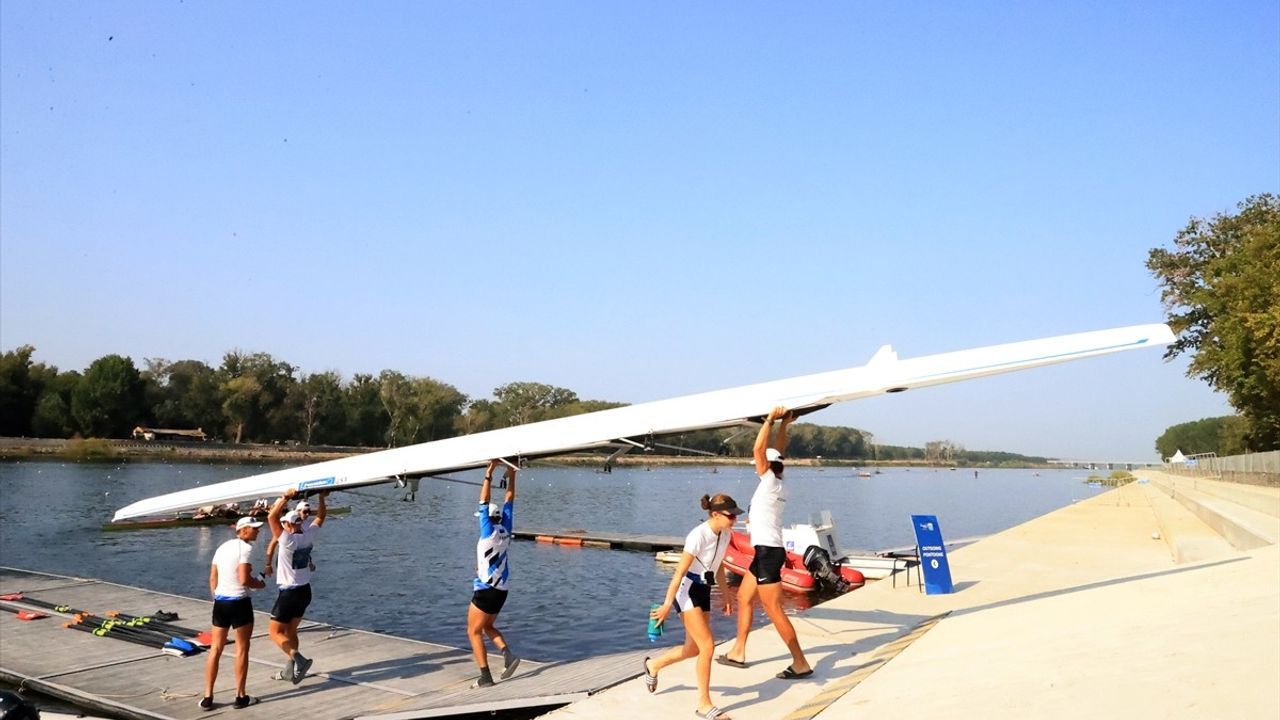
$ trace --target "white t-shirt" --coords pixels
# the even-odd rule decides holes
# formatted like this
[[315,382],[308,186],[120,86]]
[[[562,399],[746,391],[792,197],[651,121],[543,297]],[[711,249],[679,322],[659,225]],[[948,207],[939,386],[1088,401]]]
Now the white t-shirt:
[[219,546],[214,555],[211,564],[217,567],[217,583],[215,589],[215,599],[233,599],[247,597],[249,590],[239,582],[239,565],[249,564],[252,548],[251,544],[238,538],[234,538]]
[[701,577],[708,571],[715,572],[719,567],[728,548],[729,530],[718,536],[706,522],[697,525],[687,536],[682,550],[693,556],[694,560],[689,567],[689,571]]
[[307,524],[300,533],[293,533],[286,530],[281,534],[277,545],[278,555],[276,561],[276,583],[281,590],[310,584],[311,573],[310,569],[311,555],[315,539],[321,529],[313,524]]
[[781,480],[769,469],[759,477],[759,483],[752,497],[749,508],[751,542],[753,546],[785,547],[782,536],[782,516],[787,494]]

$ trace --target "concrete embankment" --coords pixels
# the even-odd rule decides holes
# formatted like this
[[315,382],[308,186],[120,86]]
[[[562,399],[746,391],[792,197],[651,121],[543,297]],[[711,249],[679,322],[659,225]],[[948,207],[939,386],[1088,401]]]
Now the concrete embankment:
[[[751,634],[748,670],[712,665],[712,699],[735,718],[934,718],[958,715],[985,718],[1276,718],[1280,708],[1280,517],[1263,511],[1280,490],[1262,489],[1244,504],[1225,499],[1232,487],[1194,497],[1185,490],[1170,495],[1171,477],[1152,471],[1138,471],[1142,480],[1075,504],[953,552],[950,558],[956,593],[926,596],[913,587],[882,581],[813,608],[793,619],[816,675],[798,682],[774,679],[790,659],[776,634],[768,626]],[[691,717],[696,697],[692,660],[664,670],[657,695],[647,694],[639,678],[558,711],[550,717]],[[1252,540],[1235,544],[1223,535],[1228,525],[1247,526]],[[1205,522],[1199,505],[1211,505],[1222,523]]]

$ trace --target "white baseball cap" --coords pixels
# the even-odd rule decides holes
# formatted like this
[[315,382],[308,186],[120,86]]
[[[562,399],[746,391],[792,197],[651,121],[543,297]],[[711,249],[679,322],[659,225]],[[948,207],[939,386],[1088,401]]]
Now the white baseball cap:
[[307,511],[311,511],[311,505],[305,500],[301,500],[303,501],[298,502],[294,509],[295,511],[300,512]]
[[238,531],[246,527],[261,527],[263,523],[255,520],[249,516],[245,516],[238,519],[234,528]]
[[297,524],[301,522],[301,517],[297,511],[293,510],[286,513],[281,518],[282,522],[285,522],[293,524]]
[[785,459],[781,452],[774,448],[771,447],[766,449],[766,460],[769,462],[779,462]]

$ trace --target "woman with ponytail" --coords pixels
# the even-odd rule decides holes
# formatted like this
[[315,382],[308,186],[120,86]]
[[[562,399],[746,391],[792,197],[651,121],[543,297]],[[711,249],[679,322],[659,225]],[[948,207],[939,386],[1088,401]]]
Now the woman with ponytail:
[[728,591],[722,560],[727,549],[732,528],[742,511],[731,497],[725,494],[702,496],[701,506],[708,514],[708,519],[693,529],[687,536],[680,559],[663,603],[651,612],[651,617],[659,623],[664,622],[673,607],[681,617],[685,630],[685,643],[656,658],[646,657],[644,661],[644,678],[649,693],[656,691],[659,673],[664,667],[697,656],[697,683],[699,696],[695,716],[712,720],[729,720],[727,715],[712,703],[709,694],[710,670],[715,644],[710,625],[711,597],[711,583],[715,582],[724,601],[723,612],[727,616],[732,614],[732,597]]

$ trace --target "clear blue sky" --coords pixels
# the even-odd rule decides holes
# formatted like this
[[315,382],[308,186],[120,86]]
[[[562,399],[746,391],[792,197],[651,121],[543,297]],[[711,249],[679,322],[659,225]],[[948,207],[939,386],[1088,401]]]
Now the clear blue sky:
[[[1150,248],[1167,244],[1190,217],[1228,211],[1249,194],[1280,191],[1280,11],[1275,1],[1179,3],[424,3],[42,2],[7,0],[0,7],[0,346],[36,345],[38,360],[78,370],[105,353],[218,362],[226,349],[265,350],[308,371],[375,372],[386,367],[442,379],[479,398],[504,381],[533,380],[569,387],[585,398],[636,402],[860,364],[885,342],[903,357],[1163,319],[1157,287],[1142,265]],[[1222,398],[1152,350],[855,403],[822,412],[814,421],[862,426],[893,445],[949,439],[969,447],[1052,455],[1148,458],[1166,425],[1227,412]]]

